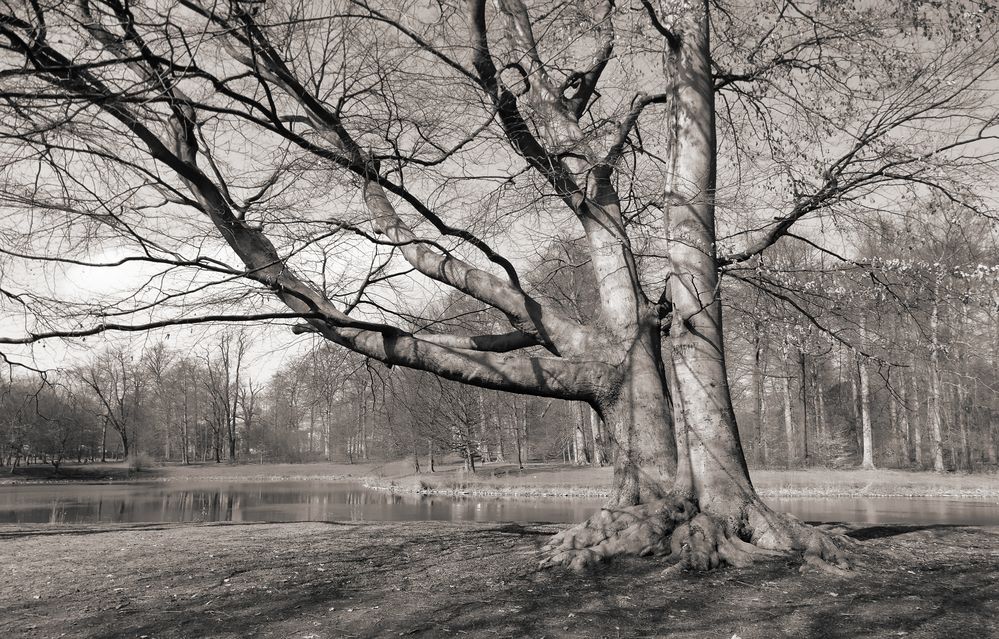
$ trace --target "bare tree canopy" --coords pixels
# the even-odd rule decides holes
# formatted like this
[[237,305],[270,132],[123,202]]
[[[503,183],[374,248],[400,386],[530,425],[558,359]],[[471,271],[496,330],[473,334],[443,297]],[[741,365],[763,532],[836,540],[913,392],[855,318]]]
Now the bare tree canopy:
[[[382,2],[361,0],[230,2],[93,0],[0,2],[0,144],[8,161],[3,171],[2,312],[19,326],[0,337],[6,345],[187,322],[297,319],[294,329],[382,362],[478,387],[588,403],[602,418],[613,446],[615,506],[555,539],[548,561],[578,566],[616,553],[671,553],[686,566],[742,565],[760,554],[794,550],[827,567],[845,565],[843,541],[773,512],[758,499],[749,477],[730,394],[722,324],[723,275],[795,302],[759,270],[761,257],[795,242],[850,260],[860,230],[904,211],[907,202],[936,199],[960,214],[993,221],[996,142],[997,20],[988,3],[903,1],[887,3],[522,1]],[[242,346],[224,343],[210,381],[222,429],[234,430],[238,400],[228,384],[231,359],[238,375]],[[71,266],[129,275],[99,291],[66,286],[59,275]],[[569,295],[547,286],[562,268],[573,272]],[[863,335],[841,337],[864,349]]]

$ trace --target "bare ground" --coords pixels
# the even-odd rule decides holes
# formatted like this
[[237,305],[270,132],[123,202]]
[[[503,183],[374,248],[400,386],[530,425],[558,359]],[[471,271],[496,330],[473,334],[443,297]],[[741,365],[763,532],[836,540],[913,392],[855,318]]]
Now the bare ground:
[[707,637],[747,639],[781,637],[999,637],[999,528],[926,526],[852,528],[850,534],[861,541],[862,566],[846,579],[817,572],[800,573],[793,558],[738,568],[663,578],[664,560],[625,559],[580,576],[560,569],[539,571],[537,551],[561,526],[413,522],[405,523],[339,523],[0,527],[0,637],[266,637],[324,639],[336,637]]

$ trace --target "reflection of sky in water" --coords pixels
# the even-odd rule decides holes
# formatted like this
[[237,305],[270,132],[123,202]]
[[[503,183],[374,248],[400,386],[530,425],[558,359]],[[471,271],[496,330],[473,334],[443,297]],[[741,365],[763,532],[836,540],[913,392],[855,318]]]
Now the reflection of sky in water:
[[[511,499],[484,497],[444,497],[371,491],[353,483],[288,481],[280,482],[5,486],[0,488],[0,523],[61,523],[193,521],[399,521],[422,520],[455,521],[534,521],[567,522],[581,521],[597,510],[603,500],[588,498],[573,499],[563,498]],[[770,499],[770,503],[779,510],[786,510],[807,521],[840,521],[875,524],[883,523],[999,525],[999,504],[978,500],[883,498],[809,498],[805,499]]]
[[393,521],[422,520],[461,521],[541,521],[570,522],[584,519],[601,506],[600,499],[511,499],[429,496],[372,491],[355,484],[328,482],[251,482],[241,483],[0,486],[0,523],[76,523],[99,522],[214,521],[350,521],[372,520]]
[[811,498],[769,499],[768,503],[776,509],[791,512],[804,521],[837,521],[870,524],[943,524],[966,525],[999,525],[999,504],[993,500],[887,497],[875,498]]

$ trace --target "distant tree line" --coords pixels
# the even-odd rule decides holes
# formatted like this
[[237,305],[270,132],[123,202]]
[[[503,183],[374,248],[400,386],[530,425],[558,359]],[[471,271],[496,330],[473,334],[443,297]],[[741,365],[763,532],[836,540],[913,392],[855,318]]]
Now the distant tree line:
[[[999,268],[984,231],[977,235],[966,232],[976,223],[939,203],[903,226],[884,222],[870,229],[852,257],[833,256],[806,243],[792,244],[726,274],[730,381],[748,460],[753,467],[882,467],[972,471],[996,466],[999,431]],[[0,386],[0,463],[120,460],[138,452],[170,462],[359,461],[409,458],[417,471],[433,471],[441,458],[460,459],[471,472],[481,463],[547,461],[604,465],[612,459],[611,439],[598,415],[586,404],[469,387],[419,371],[390,367],[319,341],[267,379],[259,379],[248,363],[252,332],[231,328],[182,353],[161,341],[135,351],[113,346],[97,353],[87,365],[45,377],[11,377]],[[584,263],[578,244],[568,240],[551,246],[531,285],[582,320],[594,310],[595,291],[575,280]],[[426,312],[437,317],[474,317],[478,330],[488,329],[489,316],[455,302]]]
[[170,462],[361,461],[410,457],[416,470],[431,470],[443,457],[462,459],[470,471],[483,462],[504,461],[523,464],[530,460],[559,460],[602,465],[609,461],[608,440],[598,419],[586,404],[517,396],[481,389],[472,389],[423,373],[387,367],[323,344],[294,359],[263,383],[252,378],[245,359],[249,335],[241,331],[222,332],[201,355],[182,355],[159,342],[135,353],[113,346],[95,356],[91,364],[45,379],[15,377],[0,385],[2,465],[35,462],[49,463],[122,460],[139,453]]
[[832,255],[804,242],[786,245],[783,251],[729,274],[730,357],[734,365],[729,372],[750,463],[760,466],[808,466],[815,465],[973,470],[996,465],[999,423],[999,264],[989,226],[938,202],[920,205],[904,224],[874,223],[850,258]]

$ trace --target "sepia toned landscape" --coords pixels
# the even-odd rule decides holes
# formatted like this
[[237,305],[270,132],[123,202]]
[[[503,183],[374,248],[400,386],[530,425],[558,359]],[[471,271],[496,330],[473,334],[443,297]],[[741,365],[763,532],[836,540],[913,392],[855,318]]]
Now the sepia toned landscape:
[[0,0],[0,637],[720,637],[982,637],[999,635],[999,8],[993,0],[392,0]]

